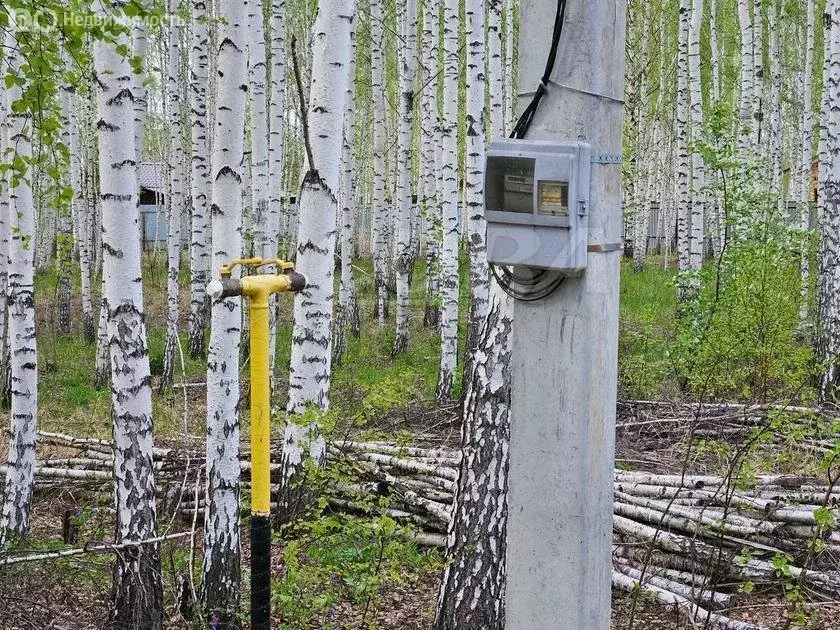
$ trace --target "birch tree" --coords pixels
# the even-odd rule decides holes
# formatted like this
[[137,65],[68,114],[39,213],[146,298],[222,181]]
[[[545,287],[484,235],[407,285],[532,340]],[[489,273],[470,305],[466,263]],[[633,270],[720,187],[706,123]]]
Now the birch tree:
[[180,0],[166,0],[169,17],[168,40],[168,66],[166,96],[169,127],[169,149],[167,195],[168,216],[167,225],[167,326],[163,372],[160,384],[161,393],[172,384],[176,350],[178,341],[179,301],[179,278],[181,255],[181,228],[184,195],[183,184],[184,175],[183,171],[184,159],[181,132],[181,54],[180,31],[178,20]]
[[716,102],[720,100],[721,90],[720,55],[718,33],[718,0],[710,0],[710,15],[709,20],[710,42],[710,59],[712,75],[711,92],[712,101]]
[[[96,341],[95,362],[93,380],[95,387],[102,388],[106,386],[110,377],[110,356],[108,346],[108,318],[107,307],[101,298],[97,326]],[[100,283],[104,299],[104,279]]]
[[509,439],[511,320],[507,297],[497,288],[491,291],[487,316],[483,322],[476,341],[476,353],[472,360],[463,411],[462,436],[462,455],[452,517],[447,538],[447,555],[450,560],[446,566],[439,591],[435,630],[453,630],[460,628],[503,629],[504,624],[505,550],[507,514],[507,476]]
[[[504,607],[508,455],[510,435],[510,371],[512,311],[510,299],[495,282],[490,282],[486,316],[480,323],[475,339],[475,351],[466,374],[462,427],[462,458],[447,540],[447,563],[439,590],[436,630],[471,627],[504,629]],[[490,90],[490,134],[496,138],[504,136],[504,108],[499,106],[504,94]],[[491,41],[501,35],[491,27],[488,31],[489,77],[491,84],[498,83],[494,76],[502,74],[501,63],[493,60],[496,44]],[[467,19],[473,20],[482,3],[472,0],[467,6]],[[480,24],[472,21],[472,32],[482,32]]]
[[[286,93],[286,11],[285,0],[271,0],[271,89],[269,103],[269,159],[271,176],[268,182],[268,204],[267,231],[263,258],[273,258],[277,256],[278,240],[281,229],[282,201],[285,143],[285,118],[284,113]],[[270,345],[269,354],[272,369],[275,364],[277,321],[277,296],[272,295],[270,305]]]
[[[156,536],[155,480],[152,453],[153,446],[151,384],[142,290],[138,208],[136,200],[137,183],[134,127],[133,78],[129,61],[118,49],[130,46],[129,37],[120,33],[113,44],[98,40],[94,45],[94,61],[98,94],[98,135],[100,192],[102,218],[104,305],[107,313],[107,331],[111,373],[116,519],[116,544],[139,543],[117,555],[114,573],[114,597],[111,620],[114,627],[144,629],[162,628],[163,600],[159,545],[142,542]],[[104,3],[100,0],[100,11],[106,11]]]
[[413,159],[413,151],[412,126],[415,100],[414,87],[416,52],[416,2],[407,2],[401,5],[400,17],[402,44],[398,46],[398,69],[400,93],[398,152],[398,176],[396,182],[397,213],[396,220],[396,233],[394,259],[397,298],[396,315],[396,331],[392,355],[404,354],[408,348],[410,309],[409,299],[410,277],[413,265],[414,252],[412,248],[412,200],[413,192],[411,187]]
[[[10,437],[0,522],[0,547],[11,537],[25,538],[28,532],[36,459],[36,428],[38,408],[38,362],[36,338],[33,244],[35,236],[35,211],[33,200],[32,183],[36,175],[31,166],[25,172],[17,168],[10,173],[9,191],[8,308],[8,329],[11,381]],[[22,88],[16,84],[7,90],[8,146],[14,148],[14,156],[26,164],[32,157],[33,121],[27,111],[16,111],[12,105],[22,99]],[[8,56],[9,72],[17,75],[21,72],[22,62],[13,39],[9,36]]]
[[485,120],[485,61],[485,20],[483,3],[467,3],[466,15],[467,61],[466,92],[466,150],[465,179],[466,205],[470,262],[470,332],[468,338],[468,356],[470,356],[481,325],[487,314],[489,298],[489,271],[486,254],[484,207]]
[[82,311],[82,323],[84,339],[89,343],[94,342],[95,336],[91,280],[90,239],[90,219],[89,204],[85,190],[82,165],[83,143],[79,141],[82,133],[78,116],[80,96],[78,89],[74,89],[71,95],[70,110],[70,180],[73,193],[71,201],[71,215],[74,219],[79,259]]
[[441,122],[442,152],[440,175],[442,214],[442,245],[441,249],[442,265],[441,300],[441,358],[436,395],[439,402],[451,400],[457,359],[457,330],[459,297],[458,242],[459,231],[457,153],[458,45],[458,6],[456,0],[445,0],[443,24],[444,32],[444,92],[443,118]]
[[771,190],[781,210],[784,205],[784,201],[781,197],[782,191],[783,143],[782,112],[782,71],[780,23],[779,23],[781,8],[778,2],[774,2],[768,10],[768,29],[770,37],[770,64],[771,74],[769,88],[770,116],[770,140]]
[[747,150],[751,146],[753,125],[753,96],[755,89],[755,83],[753,59],[753,25],[750,15],[749,0],[739,0],[737,5],[741,39],[741,56],[740,79],[741,92],[740,105],[740,116],[741,130],[739,147],[742,152]]
[[690,7],[688,0],[680,0],[679,9],[679,33],[677,79],[676,120],[677,146],[676,183],[677,209],[678,213],[677,226],[678,263],[681,274],[678,289],[680,301],[687,301],[691,295],[690,281],[687,274],[691,268],[691,213],[688,111],[689,107],[689,68],[688,57],[689,53]]
[[[248,5],[249,33],[248,59],[251,135],[251,177],[253,197],[252,212],[252,222],[255,255],[263,257],[270,252],[267,246],[267,229],[269,188],[268,104],[267,91],[268,75],[267,70],[263,7],[262,0],[251,0]],[[277,256],[272,255],[265,257],[272,258]],[[262,272],[274,272],[266,269]]]
[[209,150],[207,116],[208,48],[207,6],[204,0],[192,0],[192,59],[189,65],[192,152],[191,157],[191,212],[190,275],[190,307],[188,337],[188,346],[191,357],[196,358],[204,354],[208,301],[205,290],[208,283],[209,264],[207,199],[210,183],[208,175],[208,154]]
[[825,365],[820,385],[822,401],[834,401],[840,380],[840,300],[840,206],[840,0],[828,0],[825,11],[825,55],[823,85],[824,96],[820,150],[820,182],[819,209],[821,220],[821,263],[819,289],[819,334],[817,348],[819,360]]
[[752,130],[753,134],[752,145],[755,150],[760,149],[763,126],[763,102],[764,66],[763,59],[764,55],[763,32],[764,28],[763,11],[763,0],[753,0],[752,32],[753,36],[753,50],[752,59],[754,68],[753,73],[754,82],[752,111],[753,123]]
[[303,120],[307,157],[299,198],[299,219],[296,270],[306,277],[307,285],[295,298],[291,356],[289,394],[287,410],[292,415],[286,425],[282,459],[281,504],[287,515],[292,510],[298,475],[306,446],[313,461],[322,462],[326,449],[325,443],[314,425],[300,426],[296,424],[294,414],[301,414],[309,404],[321,409],[328,409],[331,366],[333,287],[337,194],[340,184],[340,163],[342,147],[342,131],[348,84],[350,80],[350,58],[355,9],[354,0],[339,0],[333,4],[319,6],[313,29],[313,59],[309,102]]
[[515,119],[515,96],[514,92],[515,86],[514,70],[517,66],[517,57],[516,52],[518,44],[514,36],[514,22],[517,15],[518,0],[504,0],[505,17],[504,22],[505,40],[505,64],[504,91],[505,129],[506,133],[512,129]]
[[[71,329],[70,301],[71,297],[71,279],[73,263],[73,231],[71,215],[72,205],[65,200],[64,190],[60,190],[54,199],[58,223],[56,236],[55,261],[58,290],[58,315],[59,331],[65,334],[69,333]],[[66,83],[61,87],[59,91],[62,123],[61,138],[62,144],[69,149],[71,145],[71,114],[73,87]],[[67,191],[72,191],[72,169],[68,159],[67,163],[61,165],[64,169],[64,177],[61,183]]]
[[[704,184],[704,168],[703,159],[699,149],[699,142],[703,123],[700,65],[700,39],[704,8],[704,0],[692,0],[688,52],[690,116],[691,121],[690,136],[692,143],[691,170],[691,198],[689,248],[689,266],[694,271],[699,271],[702,266],[704,243],[705,203],[703,190]],[[695,278],[692,282],[692,292],[696,291],[699,281]]]
[[371,49],[372,89],[374,120],[373,196],[371,243],[374,266],[374,279],[378,320],[380,327],[384,327],[387,316],[388,298],[386,282],[388,274],[387,263],[387,229],[388,213],[386,205],[385,156],[386,128],[385,91],[385,69],[384,52],[385,48],[384,27],[383,0],[371,0]]
[[[805,63],[803,73],[803,114],[801,143],[802,143],[801,161],[798,174],[798,187],[797,194],[799,205],[800,227],[803,233],[807,234],[810,228],[810,215],[811,211],[810,196],[810,180],[813,145],[812,137],[814,124],[812,87],[813,83],[815,8],[815,0],[806,0],[807,7]],[[800,320],[804,322],[807,318],[809,310],[808,301],[808,290],[810,275],[810,268],[809,249],[806,242],[801,258]]]
[[[133,105],[134,115],[133,127],[134,131],[134,143],[136,155],[136,160],[138,164],[142,161],[143,151],[144,132],[148,106],[147,91],[145,84],[146,75],[141,64],[140,71],[133,74],[132,92],[135,96]],[[145,60],[148,48],[148,35],[146,19],[134,19],[132,23],[132,53],[135,57]],[[145,7],[150,0],[139,0],[138,4]]]
[[639,271],[643,269],[648,240],[649,200],[647,193],[647,182],[649,178],[647,153],[648,147],[647,111],[648,107],[647,98],[649,23],[648,17],[650,12],[649,3],[643,1],[640,7],[630,13],[639,13],[638,28],[638,37],[641,43],[636,63],[632,65],[628,63],[628,67],[634,67],[632,89],[628,86],[634,98],[628,100],[631,104],[627,126],[636,128],[628,131],[634,146],[634,155],[628,185],[628,203],[632,203],[634,218],[633,251],[633,262],[634,270]]
[[439,139],[438,108],[438,62],[440,26],[440,6],[427,0],[423,5],[423,25],[422,68],[423,88],[421,92],[422,183],[423,187],[422,201],[427,229],[426,252],[426,291],[424,315],[424,325],[437,328],[440,320],[440,282],[441,208],[437,193],[437,178],[436,147]]
[[[358,337],[360,333],[360,324],[355,284],[353,276],[354,232],[356,209],[356,198],[354,142],[355,100],[354,82],[356,34],[352,34],[352,50],[350,58],[350,77],[346,97],[346,105],[343,128],[342,161],[340,191],[339,197],[341,210],[340,223],[340,244],[341,272],[338,317],[337,327],[348,328],[353,336]],[[334,352],[334,356],[341,357]]]
[[[0,397],[6,404],[10,404],[11,398],[10,347],[8,335],[8,304],[10,236],[10,179],[8,173],[0,174],[0,383],[2,390]],[[9,146],[9,140],[8,91],[0,95],[0,151],[5,151]],[[3,536],[4,527],[0,527],[0,536]]]
[[[203,579],[203,601],[209,618],[217,617],[222,624],[234,623],[239,602],[240,580],[239,490],[240,484],[239,453],[240,432],[239,413],[240,390],[239,369],[239,351],[242,312],[240,297],[212,301],[207,376],[207,508],[205,516]],[[247,14],[245,4],[239,0],[220,0],[216,55],[217,68],[215,104],[216,109],[211,161],[211,266],[214,270],[242,255],[242,181],[245,171],[244,136],[247,72]]]

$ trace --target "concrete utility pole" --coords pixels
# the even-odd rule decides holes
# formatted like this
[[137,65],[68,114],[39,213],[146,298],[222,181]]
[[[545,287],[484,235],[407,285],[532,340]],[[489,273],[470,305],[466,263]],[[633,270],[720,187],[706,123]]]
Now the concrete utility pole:
[[[592,145],[592,159],[587,267],[578,278],[568,278],[550,297],[533,303],[517,302],[514,307],[506,610],[508,630],[608,630],[611,599],[611,559],[614,435],[616,401],[621,223],[621,165],[613,162],[621,155],[625,49],[625,0],[569,0],[551,82],[526,139],[583,141]],[[520,112],[528,104],[544,70],[551,39],[557,0],[521,0],[520,57]]]

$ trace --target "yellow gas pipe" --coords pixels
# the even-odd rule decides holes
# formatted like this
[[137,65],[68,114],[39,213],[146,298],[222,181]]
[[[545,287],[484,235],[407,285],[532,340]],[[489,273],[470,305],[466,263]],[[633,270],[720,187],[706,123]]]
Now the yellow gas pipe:
[[[294,271],[294,265],[288,261],[252,258],[234,260],[220,268],[221,279],[210,282],[206,290],[212,299],[220,299],[235,296],[243,296],[248,300],[250,320],[251,414],[251,628],[268,630],[270,622],[270,546],[271,539],[270,517],[270,423],[269,300],[273,293],[302,290],[306,284],[305,277]],[[250,275],[239,279],[231,278],[233,270],[239,266],[254,268],[269,265],[276,265],[279,273]]]

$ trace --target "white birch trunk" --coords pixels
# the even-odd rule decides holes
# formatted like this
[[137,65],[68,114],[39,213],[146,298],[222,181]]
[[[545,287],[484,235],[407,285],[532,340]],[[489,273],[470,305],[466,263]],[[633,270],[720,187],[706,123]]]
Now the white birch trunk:
[[388,268],[387,253],[388,209],[386,203],[386,181],[385,148],[386,140],[385,77],[385,64],[384,55],[385,49],[383,0],[371,0],[371,46],[372,90],[374,114],[374,122],[373,197],[371,242],[374,264],[374,284],[376,296],[376,309],[380,328],[384,327],[387,318],[388,302],[387,284]]
[[514,36],[514,23],[518,5],[518,0],[504,0],[505,22],[504,26],[505,32],[505,72],[504,83],[505,89],[504,94],[505,106],[505,135],[512,130],[515,121],[516,111],[515,77],[514,73],[518,66],[517,48],[518,44]]
[[633,266],[635,271],[641,271],[644,267],[644,262],[647,251],[649,214],[650,205],[646,182],[650,179],[648,154],[647,101],[647,93],[649,30],[648,18],[650,11],[647,3],[642,3],[640,31],[641,49],[635,75],[635,79],[637,83],[636,98],[637,112],[635,113],[637,128],[636,136],[634,180],[633,190],[635,198],[633,202],[635,213],[633,244]]
[[[25,538],[28,534],[30,510],[36,461],[36,428],[38,408],[38,388],[33,249],[35,234],[35,210],[33,202],[32,182],[38,175],[30,166],[26,172],[10,171],[10,177],[8,222],[10,233],[8,261],[8,329],[11,381],[10,439],[0,521],[0,548],[12,537]],[[14,148],[14,157],[28,160],[32,155],[32,121],[28,113],[11,112],[11,104],[22,98],[21,86],[14,85],[7,91],[8,119],[8,145]],[[21,60],[13,53],[8,56],[9,72],[20,72]]]
[[785,205],[785,200],[781,198],[782,190],[782,102],[782,65],[780,42],[781,36],[779,32],[779,17],[780,7],[776,1],[768,9],[768,29],[770,37],[770,59],[771,77],[769,94],[770,108],[770,151],[771,173],[771,191],[781,211]]
[[168,0],[168,12],[171,17],[168,32],[168,70],[166,96],[169,127],[169,148],[167,198],[168,214],[167,227],[167,332],[165,345],[163,373],[160,384],[161,393],[172,384],[175,359],[178,341],[179,303],[179,279],[181,252],[181,229],[184,200],[183,172],[184,158],[181,130],[181,57],[180,28],[176,17],[179,7],[179,0]]
[[[669,51],[667,34],[665,30],[665,12],[660,11],[658,26],[658,56],[659,60],[657,94],[654,129],[655,165],[655,176],[652,181],[653,191],[649,199],[658,201],[659,206],[658,210],[659,214],[656,229],[658,248],[658,254],[664,254],[670,250],[670,241],[673,235],[673,229],[669,233],[667,218],[666,205],[667,189],[666,182],[668,174],[672,171],[671,165],[667,159],[668,148],[672,141],[673,136],[664,132],[667,114],[665,106],[665,79],[666,57]],[[663,256],[663,260],[667,260],[667,256]]]
[[74,219],[76,238],[80,267],[80,276],[82,307],[82,321],[84,338],[89,344],[95,340],[95,333],[92,295],[89,218],[88,201],[86,197],[81,164],[83,144],[80,140],[81,131],[77,113],[80,108],[78,91],[74,90],[71,96],[70,110],[70,180],[73,193],[71,201],[71,215]]
[[764,30],[763,9],[763,0],[753,0],[753,61],[754,69],[753,73],[754,83],[752,112],[753,120],[753,134],[752,145],[755,150],[760,150],[762,138],[763,122],[764,69],[763,58],[763,34]]
[[487,70],[489,130],[493,138],[504,138],[504,95],[505,91],[504,82],[504,72],[502,14],[504,6],[504,0],[489,0],[486,5],[487,30],[486,41],[486,64]]
[[[509,444],[510,372],[512,309],[510,299],[495,282],[490,282],[487,310],[474,339],[476,349],[466,374],[462,436],[462,460],[447,541],[447,554],[449,558],[439,590],[436,629],[476,627],[491,629],[504,627],[505,552],[507,513],[507,473]],[[490,19],[488,31],[488,79],[491,86],[498,86],[503,79],[501,56],[494,53],[501,35],[492,15],[496,8],[492,2],[488,8]],[[490,88],[490,137],[499,138],[505,136],[505,114],[502,104],[504,92]],[[478,11],[481,3],[473,1],[468,4],[468,13]]]
[[740,83],[741,87],[740,110],[741,133],[739,147],[742,152],[748,150],[752,141],[753,125],[753,98],[755,90],[756,92],[753,59],[753,24],[750,17],[749,0],[738,0],[738,14],[741,38],[741,56]]
[[[251,207],[254,254],[261,257],[268,253],[267,236],[269,170],[267,77],[266,47],[264,27],[263,1],[251,0],[248,5],[249,19],[249,44],[248,48],[251,139],[251,188],[253,199]],[[262,273],[271,273],[274,269],[264,269]]]
[[488,311],[489,297],[489,272],[486,253],[484,206],[485,118],[485,65],[486,61],[485,44],[485,19],[483,2],[468,2],[466,6],[466,20],[467,56],[465,124],[466,136],[465,189],[470,265],[470,323],[467,356],[470,357],[475,346],[477,336]]
[[821,381],[820,394],[824,402],[834,401],[840,380],[840,280],[840,0],[828,0],[825,12],[825,56],[823,86],[824,97],[820,149],[820,184],[819,207],[822,242],[821,247],[819,334],[817,348],[818,358],[825,366]]
[[208,36],[207,19],[210,17],[205,0],[192,0],[192,59],[189,66],[192,151],[191,158],[191,205],[190,282],[190,307],[188,341],[189,353],[194,359],[204,355],[205,337],[209,302],[206,293],[206,287],[209,281],[210,254],[208,244],[208,195],[210,184],[208,169],[208,156],[209,152],[207,106],[208,66]]
[[[0,179],[0,383],[2,390],[0,398],[8,405],[11,397],[11,380],[9,360],[8,314],[8,304],[10,237],[10,180],[8,174],[1,174]],[[10,146],[9,141],[10,122],[8,112],[7,93],[2,93],[0,97],[0,151],[4,151]]]
[[721,96],[720,55],[718,33],[718,0],[710,0],[710,37],[711,59],[712,82],[711,87],[711,94],[713,102],[719,101]]
[[[811,212],[810,191],[811,165],[813,157],[813,144],[812,137],[814,124],[813,107],[813,74],[814,54],[815,0],[806,0],[807,5],[806,42],[806,51],[803,78],[803,117],[801,143],[802,143],[801,160],[798,176],[799,181],[797,195],[799,203],[800,227],[804,235],[810,233],[810,216]],[[810,252],[807,239],[805,240],[801,258],[801,281],[799,317],[801,322],[805,322],[809,315]]]
[[[265,248],[263,254],[263,258],[275,258],[278,252],[278,240],[281,229],[284,163],[285,121],[284,110],[285,106],[286,42],[285,22],[287,17],[286,13],[285,0],[271,0],[271,55],[272,59],[271,76],[271,89],[269,103],[269,159],[271,175],[268,182],[268,206]],[[272,296],[270,312],[270,345],[269,356],[272,372],[275,365],[277,322],[277,296]]]
[[691,268],[691,228],[690,224],[691,212],[690,177],[691,166],[689,152],[689,122],[688,118],[689,108],[689,70],[688,57],[689,51],[690,13],[689,0],[680,0],[679,11],[679,30],[676,111],[677,154],[675,178],[677,211],[677,233],[678,267],[681,275],[678,285],[679,300],[684,301],[689,299],[691,291],[690,284],[686,275]]
[[[426,290],[424,320],[424,325],[438,329],[440,318],[440,245],[441,217],[437,191],[437,177],[435,156],[439,130],[438,121],[438,42],[440,31],[440,6],[430,1],[423,3],[423,33],[422,62],[423,88],[421,96],[422,172],[423,193],[422,199],[426,230]],[[503,105],[503,93],[499,92],[497,100]],[[503,119],[504,111],[498,113]]]
[[[721,100],[720,45],[718,34],[718,0],[710,0],[710,38],[712,73],[711,97],[714,104]],[[715,193],[709,198],[711,216],[708,222],[709,226],[713,253],[716,257],[721,253],[724,240],[724,230],[721,204]],[[716,178],[715,173],[710,173],[710,178]]]
[[[690,133],[692,148],[692,169],[689,247],[689,266],[694,271],[699,271],[702,266],[704,246],[705,203],[704,182],[704,164],[698,146],[702,131],[703,120],[700,67],[700,35],[704,10],[704,0],[693,0],[691,16],[688,55],[689,71],[690,113],[691,120]],[[692,292],[699,288],[699,277],[692,282]]]
[[110,379],[110,358],[108,346],[108,319],[107,308],[104,301],[104,283],[100,282],[101,293],[99,307],[99,311],[96,335],[96,345],[95,362],[93,380],[95,387],[102,388],[106,386]]
[[402,41],[398,47],[398,70],[400,95],[397,175],[396,180],[396,233],[394,255],[394,263],[396,279],[396,328],[394,345],[392,351],[393,357],[408,351],[410,311],[409,292],[411,275],[415,253],[412,248],[412,177],[413,155],[412,127],[415,100],[414,87],[416,56],[416,2],[407,2],[402,4],[400,19]]
[[[73,271],[73,250],[72,205],[62,198],[52,201],[56,205],[57,219],[57,232],[56,239],[55,260],[58,291],[58,328],[61,333],[66,334],[70,333],[71,327],[70,301],[71,295],[71,278]],[[67,148],[69,157],[69,151],[72,143],[71,116],[72,98],[74,90],[70,85],[62,85],[59,93],[62,119],[61,142]],[[72,191],[72,169],[68,159],[64,173],[63,184],[67,190]]]
[[[147,91],[145,84],[146,75],[141,68],[141,72],[133,74],[132,92],[135,96],[133,105],[134,115],[134,120],[133,124],[136,161],[138,165],[142,160],[145,123],[148,108]],[[137,19],[132,21],[133,28],[132,33],[132,54],[145,62],[148,48],[148,36],[146,19]]]
[[[131,90],[134,80],[128,60],[116,50],[118,46],[131,44],[126,35],[116,35],[116,43],[94,42],[94,62],[98,89],[98,135],[100,192],[102,215],[104,305],[107,310],[107,332],[111,366],[111,396],[113,424],[116,519],[116,543],[139,542],[156,536],[155,480],[152,453],[153,446],[151,381],[144,319],[141,271],[141,249],[137,192],[136,153],[134,143],[134,104]],[[159,549],[157,544],[143,544],[117,556],[114,574],[114,599],[110,618],[114,626],[134,629],[162,627],[163,601]]]
[[[303,413],[310,404],[322,409],[328,408],[331,367],[334,256],[337,203],[341,172],[342,129],[350,71],[351,35],[355,18],[354,0],[340,0],[333,4],[319,6],[313,30],[313,58],[308,117],[308,157],[299,197],[300,207],[296,269],[307,278],[307,287],[295,296],[293,338],[291,351],[289,395],[287,410],[291,414]],[[283,445],[282,517],[289,517],[295,510],[296,483],[307,441],[310,455],[318,464],[324,459],[326,446],[315,425],[300,427],[290,417]]]
[[[508,460],[510,436],[510,371],[512,312],[510,300],[494,282],[490,291],[487,316],[483,322],[476,340],[476,352],[471,362],[466,387],[462,434],[462,457],[447,541],[447,563],[439,590],[435,630],[455,630],[461,628],[481,628],[485,630],[502,630],[504,626],[505,557],[506,547]],[[481,5],[473,0],[469,5]]]
[[350,60],[351,68],[346,97],[347,106],[345,110],[342,153],[341,190],[340,198],[341,202],[340,234],[341,244],[340,250],[341,262],[340,302],[341,320],[355,338],[360,335],[360,324],[355,284],[353,276],[354,242],[354,233],[357,193],[355,179],[354,135],[355,101],[354,77],[355,73],[355,33],[351,33],[352,41],[352,50]]
[[445,0],[443,25],[444,31],[444,97],[443,118],[441,122],[442,150],[439,190],[443,214],[441,256],[442,260],[441,313],[441,357],[436,396],[440,403],[451,399],[457,360],[457,330],[459,303],[458,241],[459,231],[457,136],[458,94],[458,36],[459,28],[458,5],[456,0]]
[[[240,581],[239,487],[240,483],[239,455],[240,427],[238,411],[240,398],[239,351],[242,318],[240,297],[211,301],[211,324],[207,376],[207,509],[205,516],[203,600],[208,616],[216,615],[222,624],[233,623],[239,603]],[[247,7],[239,0],[220,0],[216,57],[218,71],[215,102],[216,109],[211,164],[211,269],[216,270],[224,264],[242,255],[242,180],[246,169],[244,157],[244,135],[246,94],[242,87],[247,84]]]

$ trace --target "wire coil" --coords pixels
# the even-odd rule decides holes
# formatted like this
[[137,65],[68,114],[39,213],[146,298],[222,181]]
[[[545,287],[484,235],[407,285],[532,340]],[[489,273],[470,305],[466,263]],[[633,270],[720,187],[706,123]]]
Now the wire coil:
[[490,268],[494,277],[504,292],[517,301],[528,302],[537,301],[545,298],[552,294],[564,281],[565,277],[561,272],[549,270],[524,267],[514,267],[490,264]]

